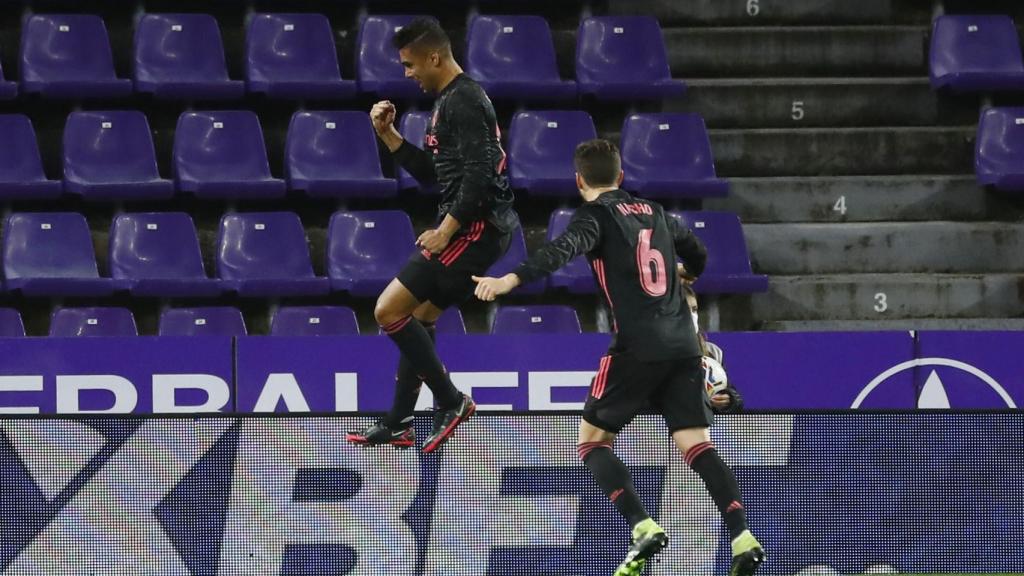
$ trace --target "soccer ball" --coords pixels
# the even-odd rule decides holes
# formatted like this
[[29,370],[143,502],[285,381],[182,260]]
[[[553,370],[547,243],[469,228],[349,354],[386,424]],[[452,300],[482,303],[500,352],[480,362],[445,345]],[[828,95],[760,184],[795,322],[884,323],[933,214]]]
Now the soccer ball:
[[702,365],[704,372],[705,389],[709,397],[717,393],[722,391],[727,387],[728,379],[726,372],[723,366],[713,358],[706,356],[702,358]]

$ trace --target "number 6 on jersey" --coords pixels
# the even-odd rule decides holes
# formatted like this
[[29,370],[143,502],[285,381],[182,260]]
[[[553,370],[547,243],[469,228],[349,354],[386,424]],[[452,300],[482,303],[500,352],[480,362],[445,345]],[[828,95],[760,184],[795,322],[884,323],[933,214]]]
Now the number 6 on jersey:
[[651,247],[651,239],[654,229],[642,229],[639,233],[639,240],[637,248],[637,263],[640,275],[641,285],[646,293],[655,297],[664,295],[667,290],[667,279],[665,273],[666,266],[661,252]]

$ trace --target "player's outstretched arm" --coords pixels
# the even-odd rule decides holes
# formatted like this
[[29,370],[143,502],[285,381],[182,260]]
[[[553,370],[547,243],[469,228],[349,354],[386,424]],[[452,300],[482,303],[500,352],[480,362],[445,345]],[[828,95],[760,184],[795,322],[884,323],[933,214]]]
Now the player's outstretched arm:
[[565,265],[577,256],[591,251],[601,239],[601,226],[592,208],[585,205],[578,208],[566,229],[559,237],[544,245],[512,271],[522,284],[528,284],[552,273]]
[[482,301],[492,301],[499,296],[506,294],[521,284],[526,284],[539,279],[562,267],[577,255],[590,251],[597,243],[600,237],[600,226],[596,218],[586,213],[586,208],[579,208],[564,233],[541,248],[529,258],[521,263],[513,272],[499,278],[472,276],[477,285],[475,295]]
[[477,283],[475,294],[477,298],[483,301],[494,301],[497,297],[508,293],[520,284],[520,280],[518,276],[512,272],[500,278],[472,276],[473,281]]

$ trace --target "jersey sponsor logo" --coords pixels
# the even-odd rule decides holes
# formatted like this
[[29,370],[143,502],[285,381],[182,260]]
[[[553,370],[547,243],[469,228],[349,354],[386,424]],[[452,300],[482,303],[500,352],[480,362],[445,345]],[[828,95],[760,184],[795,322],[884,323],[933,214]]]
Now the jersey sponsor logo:
[[429,148],[435,148],[434,153],[437,154],[438,140],[436,134],[436,128],[439,117],[439,111],[435,110],[432,115],[430,128],[425,135],[425,146]]
[[859,409],[873,394],[887,394],[887,384],[893,382],[895,376],[909,370],[918,370],[918,376],[925,379],[917,392],[916,406],[906,406],[927,409],[976,408],[975,402],[984,399],[993,400],[986,405],[1004,405],[1009,408],[1017,408],[1015,402],[1002,385],[991,376],[977,367],[958,360],[938,357],[916,359],[901,363],[881,373],[864,387],[853,402],[850,408]]

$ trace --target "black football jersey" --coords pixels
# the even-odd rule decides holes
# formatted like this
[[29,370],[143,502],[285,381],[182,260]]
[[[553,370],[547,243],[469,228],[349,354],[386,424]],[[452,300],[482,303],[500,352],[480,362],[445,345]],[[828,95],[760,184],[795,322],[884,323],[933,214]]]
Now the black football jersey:
[[564,233],[546,245],[515,270],[523,285],[557,270],[578,255],[585,254],[612,313],[615,338],[612,344],[612,352],[632,354],[645,362],[700,356],[701,351],[692,319],[682,293],[676,269],[677,257],[681,258],[689,274],[696,276],[703,271],[707,256],[705,247],[691,231],[666,214],[660,204],[636,198],[621,189],[605,193],[578,208]]
[[440,92],[434,104],[431,121],[422,149],[405,140],[395,152],[395,159],[423,185],[439,184],[441,188],[438,222],[450,213],[464,228],[479,220],[487,220],[503,232],[511,232],[518,224],[518,217],[513,207],[514,196],[506,176],[507,157],[500,143],[500,132],[492,103],[480,85],[466,74],[460,74]]

